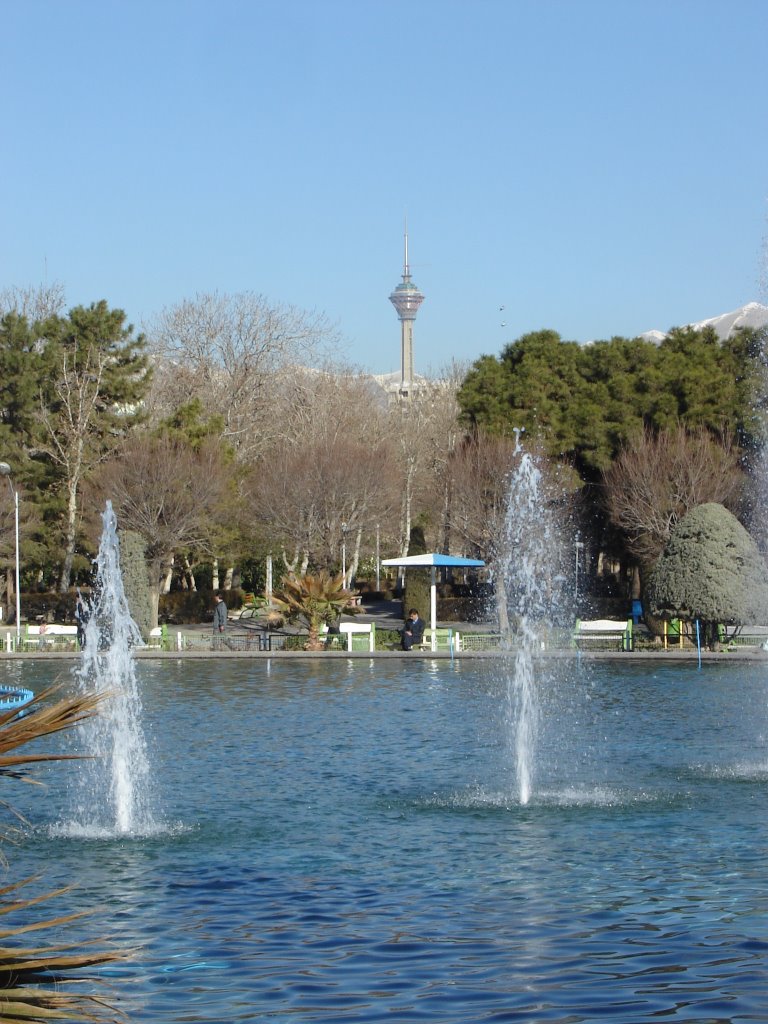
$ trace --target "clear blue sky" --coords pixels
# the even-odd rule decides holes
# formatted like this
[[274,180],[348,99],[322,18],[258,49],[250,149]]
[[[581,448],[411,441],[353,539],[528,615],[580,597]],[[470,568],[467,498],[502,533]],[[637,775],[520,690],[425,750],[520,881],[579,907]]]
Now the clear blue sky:
[[0,288],[61,281],[70,305],[104,298],[138,325],[163,308],[202,291],[256,291],[277,302],[325,311],[338,325],[348,347],[339,354],[379,373],[399,366],[399,324],[387,296],[401,278],[403,217],[407,213],[413,278],[426,296],[414,329],[417,372],[499,351],[519,334],[546,326],[579,341],[676,325],[726,312],[751,300],[765,301],[762,280],[768,187],[768,2],[753,0],[129,0],[1,0],[0,83],[3,117]]

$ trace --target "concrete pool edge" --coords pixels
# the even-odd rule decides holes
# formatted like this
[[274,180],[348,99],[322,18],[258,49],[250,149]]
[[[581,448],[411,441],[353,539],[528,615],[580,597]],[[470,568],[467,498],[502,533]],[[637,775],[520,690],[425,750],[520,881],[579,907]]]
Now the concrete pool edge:
[[[133,652],[136,660],[187,660],[214,659],[263,661],[271,659],[390,660],[420,661],[427,660],[454,661],[497,660],[508,658],[515,652],[498,650],[461,652],[435,651],[318,651],[263,651],[201,650],[163,651],[152,649],[138,649]],[[674,651],[578,651],[562,649],[535,653],[536,659],[554,659],[580,661],[617,661],[628,664],[641,661],[687,662],[698,661],[699,656],[696,650]],[[734,662],[768,663],[768,652],[761,649],[745,649],[734,651],[701,651],[701,663]],[[72,661],[80,658],[80,652],[4,652],[0,653],[0,662],[14,662],[19,660]]]

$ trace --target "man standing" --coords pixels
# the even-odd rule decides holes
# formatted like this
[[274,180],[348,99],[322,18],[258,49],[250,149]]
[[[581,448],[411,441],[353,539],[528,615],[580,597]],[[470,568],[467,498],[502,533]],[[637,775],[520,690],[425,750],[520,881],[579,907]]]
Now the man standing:
[[222,645],[223,635],[225,631],[227,622],[227,607],[220,594],[217,590],[214,595],[213,630],[213,645],[215,649],[220,649]]
[[75,616],[77,627],[77,640],[80,650],[84,649],[86,640],[86,628],[89,616],[89,608],[85,600],[78,590],[78,594],[75,611]]

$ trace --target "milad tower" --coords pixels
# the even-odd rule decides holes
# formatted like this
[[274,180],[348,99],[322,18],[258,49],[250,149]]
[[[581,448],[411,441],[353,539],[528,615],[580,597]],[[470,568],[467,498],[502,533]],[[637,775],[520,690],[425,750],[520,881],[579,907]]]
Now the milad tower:
[[408,259],[408,235],[406,226],[404,234],[404,266],[402,280],[396,287],[389,297],[396,310],[401,323],[401,371],[400,394],[409,396],[413,388],[414,371],[413,366],[413,325],[419,308],[425,297],[411,280]]

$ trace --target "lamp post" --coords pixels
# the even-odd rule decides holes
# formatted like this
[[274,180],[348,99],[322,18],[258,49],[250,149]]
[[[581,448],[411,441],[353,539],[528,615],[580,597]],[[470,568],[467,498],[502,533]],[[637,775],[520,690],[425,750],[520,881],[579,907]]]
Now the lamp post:
[[380,526],[377,522],[376,527],[376,592],[380,591],[380,568],[381,564],[380,559]]
[[579,540],[577,535],[575,542],[575,601],[578,602],[579,572],[580,550],[584,548],[584,543]]
[[348,528],[347,524],[344,520],[341,524],[342,540],[342,584],[346,589],[346,537]]
[[18,492],[11,482],[11,468],[9,464],[4,462],[0,462],[0,475],[8,476],[8,483],[14,498],[15,520],[15,579],[16,601],[16,627],[17,649],[20,641],[20,570],[19,547],[19,497]]

